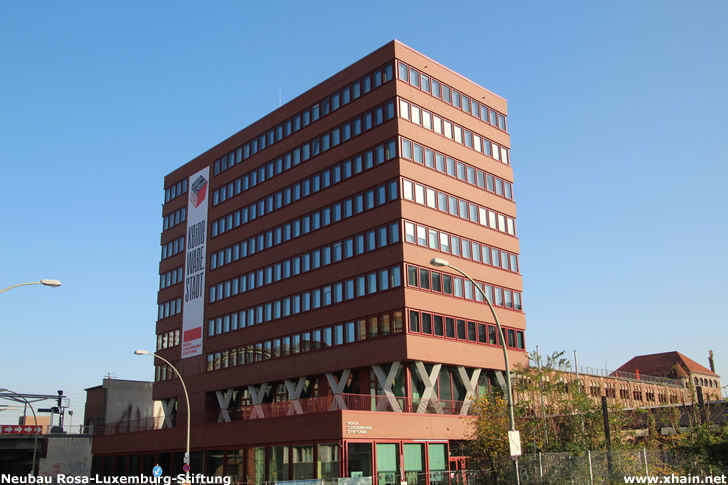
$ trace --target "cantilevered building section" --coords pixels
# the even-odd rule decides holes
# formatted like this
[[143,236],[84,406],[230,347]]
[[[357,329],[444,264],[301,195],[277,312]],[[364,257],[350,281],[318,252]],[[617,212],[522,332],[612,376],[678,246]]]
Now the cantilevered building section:
[[[527,362],[515,203],[505,100],[395,40],[362,59],[169,174],[165,179],[157,341],[157,352],[180,368],[190,393],[193,474],[230,475],[235,482],[341,477],[373,477],[380,483],[438,483],[457,462],[457,442],[466,437],[473,398],[504,384],[504,361],[493,318],[476,288],[451,270],[429,266],[431,257],[445,258],[474,277],[493,301],[504,329],[512,365]],[[166,429],[108,437],[95,443],[99,473],[147,473],[146,464],[154,462],[175,474],[181,472],[187,410],[180,383],[171,370],[156,361],[154,395],[167,409]]]

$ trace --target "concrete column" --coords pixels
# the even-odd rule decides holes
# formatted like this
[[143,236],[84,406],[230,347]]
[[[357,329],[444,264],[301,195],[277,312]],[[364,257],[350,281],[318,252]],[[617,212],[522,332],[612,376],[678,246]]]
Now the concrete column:
[[234,388],[229,388],[224,392],[220,390],[215,391],[218,403],[220,408],[220,412],[217,421],[218,423],[223,422],[230,422],[231,418],[228,410],[233,394]]
[[164,414],[165,417],[164,420],[163,428],[172,428],[173,426],[172,420],[172,416],[176,402],[176,398],[175,397],[164,400],[161,401]]
[[342,395],[341,395],[349,378],[351,370],[349,368],[342,371],[341,378],[337,380],[333,373],[329,372],[325,373],[328,383],[334,397],[329,410],[336,410],[337,408],[343,410],[348,409]]
[[477,368],[473,370],[472,376],[468,377],[466,368],[462,366],[458,366],[457,369],[458,374],[467,394],[460,412],[460,415],[467,415],[468,412],[476,395],[476,390],[479,377],[481,373],[481,369]]
[[253,405],[253,411],[251,414],[251,419],[259,418],[263,418],[264,416],[263,410],[261,405],[268,389],[268,383],[263,383],[258,386],[258,390],[255,385],[248,385],[248,389],[250,394]]
[[307,378],[303,376],[298,378],[297,382],[294,384],[294,380],[285,379],[284,381],[289,397],[290,402],[289,406],[288,415],[303,414],[303,411],[300,402],[300,398]]
[[425,413],[428,405],[431,402],[436,413],[441,414],[445,413],[440,405],[439,400],[434,391],[434,387],[438,377],[442,364],[434,364],[430,374],[427,373],[425,365],[422,361],[415,361],[415,367],[417,372],[425,387],[420,402],[416,411],[418,413]]
[[386,404],[389,404],[393,411],[398,412],[403,412],[392,389],[396,376],[400,366],[400,361],[393,361],[388,372],[385,376],[384,371],[380,365],[372,365],[372,368],[379,383],[381,385],[387,401],[377,402],[376,411],[386,411]]

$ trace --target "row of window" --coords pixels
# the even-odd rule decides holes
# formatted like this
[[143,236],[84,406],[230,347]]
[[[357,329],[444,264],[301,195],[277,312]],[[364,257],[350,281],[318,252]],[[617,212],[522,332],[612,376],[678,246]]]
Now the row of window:
[[177,298],[172,300],[158,304],[158,320],[176,315],[182,312],[182,298]]
[[[375,165],[396,157],[396,144],[394,140],[390,140],[384,143],[355,155],[350,159],[336,164],[306,179],[305,187],[302,181],[289,187],[284,195],[289,200],[298,201],[302,192],[304,197],[310,193],[337,183],[371,168]],[[256,169],[237,178],[213,192],[213,205],[216,205],[242,193],[296,165],[300,164],[300,150],[298,148]]]
[[180,267],[160,275],[160,290],[182,282],[183,280],[183,274],[184,268]]
[[186,219],[186,207],[183,207],[163,217],[163,231],[173,227],[185,221]]
[[180,330],[176,329],[162,334],[157,335],[157,350],[164,349],[171,347],[176,346],[180,344]]
[[510,200],[513,200],[512,184],[504,179],[483,171],[467,163],[457,160],[405,138],[401,138],[402,157],[424,165],[432,169],[450,176]]
[[[417,310],[408,310],[408,332],[418,334],[489,345],[501,346],[496,325],[462,319],[451,316],[434,314]],[[502,327],[506,340],[506,346],[510,348],[525,350],[524,331],[506,327]]]
[[471,202],[438,190],[434,188],[417,183],[407,179],[403,179],[403,191],[402,198],[449,214],[489,228],[515,236],[515,219],[511,217]]
[[[300,197],[301,188],[306,193],[310,194],[313,189],[320,190],[318,186],[312,187],[312,182],[321,183],[319,173],[317,175],[301,183],[294,184],[276,193],[272,194],[224,216],[212,223],[212,237],[230,230],[231,228],[239,226],[241,219],[243,224],[262,216],[294,200],[296,196]],[[370,157],[363,160],[369,169],[375,163],[381,163],[395,156],[395,143],[391,141],[363,154]],[[330,173],[325,171],[329,176],[326,182],[330,183]],[[354,157],[355,164],[359,158]],[[234,226],[230,226],[235,218]],[[294,189],[300,191],[294,194]]]
[[187,192],[187,178],[184,179],[176,183],[165,189],[165,195],[164,200],[165,204],[170,201],[178,197]]
[[399,61],[399,79],[404,81],[461,110],[503,131],[506,131],[506,117],[501,113],[489,107],[443,83]]
[[[469,279],[429,270],[429,269],[412,265],[407,265],[407,285],[428,291],[484,303],[483,295],[477,290]],[[485,293],[488,299],[493,305],[520,311],[522,310],[521,293],[518,291],[500,287],[477,281],[476,283]]]
[[704,387],[715,387],[715,388],[719,387],[718,385],[718,381],[716,380],[711,379],[694,377],[694,385]]
[[[646,388],[643,399],[643,390],[639,387],[632,390],[632,399],[639,401],[656,402],[655,395],[655,390],[651,388]],[[602,394],[598,383],[593,382],[590,387],[590,394],[595,397],[600,397]],[[662,403],[667,403],[668,399],[667,392],[658,388],[657,395],[657,402]],[[616,392],[613,384],[608,387],[605,383],[604,395],[611,398],[616,398]],[[629,386],[624,386],[620,385],[619,396],[622,399],[630,399]],[[669,402],[673,404],[678,403],[678,394],[674,391],[670,391],[669,398]]]
[[350,84],[338,90],[331,95],[326,97],[319,102],[303,110],[275,127],[256,137],[214,162],[214,175],[221,173],[255,154],[276,143],[354,100],[393,79],[393,70],[391,61]]
[[[313,250],[259,269],[254,270],[218,284],[219,289],[221,284],[223,298],[240,294],[329,265],[365,252],[377,249],[399,241],[399,225],[396,221],[389,226],[383,226],[349,238]],[[220,300],[220,294],[218,290],[216,299]]]
[[[240,242],[214,252],[210,256],[210,270],[232,263],[253,254],[256,247],[265,248],[265,234],[261,233],[253,238]],[[379,245],[386,244],[386,234],[384,226],[332,244],[328,251],[328,255],[337,245],[342,246],[345,258],[375,249]],[[300,234],[301,226],[293,224],[288,230],[284,224],[283,234],[288,234],[289,236],[286,240],[290,240],[290,235],[295,234]],[[395,235],[392,231],[399,231],[399,225],[395,221],[390,229],[390,244],[399,240],[399,232]],[[291,264],[304,264],[304,260],[314,258],[313,252],[302,254],[298,256],[299,263],[292,262]],[[307,232],[310,232],[310,219],[304,217],[304,229],[308,228]],[[269,238],[273,241],[277,240],[277,230],[274,230]],[[253,252],[248,253],[251,247]],[[258,249],[259,253],[264,249]],[[256,242],[251,241],[256,238]]]
[[183,235],[181,237],[162,245],[162,249],[161,260],[163,260],[184,251],[185,245],[185,239]]
[[403,314],[402,310],[398,310],[343,323],[341,323],[247,345],[207,355],[207,370],[210,371],[313,351],[366,340],[403,332]]
[[[280,225],[210,254],[210,270],[218,267],[260,252],[331,224],[332,212],[331,207],[326,207]],[[368,209],[380,204],[381,200],[386,202],[387,185],[389,193],[390,202],[397,199],[397,184],[394,180],[364,192],[362,203]],[[333,216],[335,219],[340,212],[338,208],[342,202],[338,202],[333,205]],[[344,211],[349,209],[348,198],[344,203]],[[359,199],[358,194],[354,196],[354,201],[358,204]],[[358,248],[359,242],[357,238],[356,243]],[[371,237],[367,232],[367,238]]]
[[163,381],[176,378],[177,376],[171,366],[165,365],[156,365],[155,368],[155,382]]
[[[401,266],[394,266],[377,270],[342,281],[337,282],[265,303],[208,321],[208,337],[250,326],[283,318],[300,313],[385,291],[401,287]],[[212,297],[221,291],[220,285],[215,285],[210,288]]]
[[405,241],[414,244],[450,254],[505,270],[518,273],[518,256],[510,252],[451,234],[405,220]]
[[[342,162],[275,192],[221,217],[212,223],[212,233],[213,237],[233,229],[295,202],[307,197],[360,173],[384,162],[396,157],[396,144],[393,139],[372,149],[367,150],[349,160]],[[355,173],[352,169],[359,170]]]
[[[268,230],[250,238],[240,243],[241,248],[240,252],[245,255],[252,254],[299,237],[368,210],[375,208],[398,199],[397,180],[391,180],[342,200],[338,201]],[[221,219],[219,224],[213,223],[213,235],[221,234],[220,231],[238,227],[244,214],[240,211],[236,211],[229,218]],[[242,248],[242,244],[247,244],[247,252]]]
[[425,128],[485,155],[508,165],[509,163],[508,149],[447,119],[443,118],[399,97],[399,116]]

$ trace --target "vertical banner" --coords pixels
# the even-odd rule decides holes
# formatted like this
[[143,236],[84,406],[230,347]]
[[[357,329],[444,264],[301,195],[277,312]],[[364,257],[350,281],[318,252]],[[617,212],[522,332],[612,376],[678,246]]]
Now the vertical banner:
[[190,177],[188,185],[187,227],[185,269],[185,281],[183,307],[183,318],[181,359],[202,355],[202,340],[204,319],[206,252],[206,232],[208,212],[208,193],[209,167],[207,167]]

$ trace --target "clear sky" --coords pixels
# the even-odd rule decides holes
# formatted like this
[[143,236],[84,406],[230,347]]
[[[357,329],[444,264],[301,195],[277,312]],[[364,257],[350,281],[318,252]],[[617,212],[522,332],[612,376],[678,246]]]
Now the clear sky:
[[[728,95],[728,4],[724,1],[576,1],[370,2],[0,1],[0,163],[4,207],[0,243],[0,287],[47,277],[63,280],[63,288],[23,287],[0,294],[0,385],[20,392],[51,394],[61,388],[71,397],[75,425],[82,422],[85,388],[98,385],[108,372],[121,379],[153,379],[151,358],[131,355],[135,348],[154,349],[163,176],[274,109],[309,88],[395,38],[508,99],[509,117],[529,350],[579,352],[579,364],[614,369],[635,355],[676,350],[707,366],[708,349],[714,349],[717,369],[728,385],[727,265]],[[0,412],[0,425],[15,422],[10,412]]]

